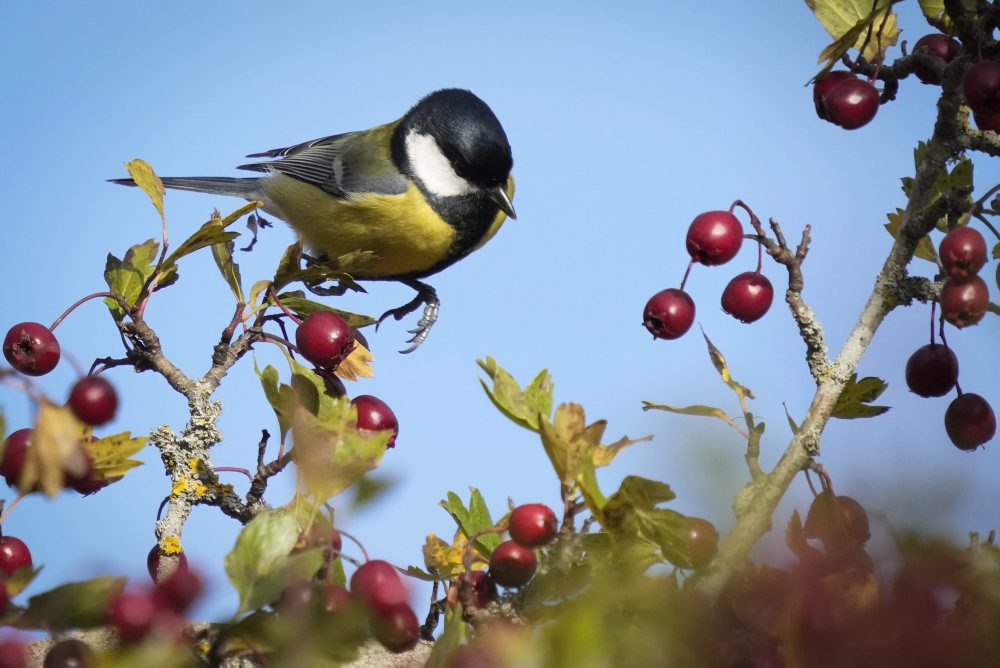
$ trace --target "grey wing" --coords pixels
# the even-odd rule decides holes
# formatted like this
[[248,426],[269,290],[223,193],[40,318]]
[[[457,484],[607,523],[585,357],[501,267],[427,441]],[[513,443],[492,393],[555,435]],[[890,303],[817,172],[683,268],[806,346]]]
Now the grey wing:
[[267,157],[280,159],[242,165],[237,168],[261,172],[278,172],[316,186],[337,197],[345,198],[356,193],[371,193],[400,194],[406,191],[406,179],[395,167],[385,152],[370,144],[370,132],[353,132],[333,135],[288,147],[249,155],[246,157]]

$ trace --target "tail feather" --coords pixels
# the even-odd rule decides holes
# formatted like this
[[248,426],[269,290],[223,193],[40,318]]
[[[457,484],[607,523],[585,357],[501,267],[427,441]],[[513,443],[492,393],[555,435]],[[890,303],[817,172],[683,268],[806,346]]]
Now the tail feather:
[[[261,194],[259,186],[259,178],[209,177],[162,177],[161,181],[166,188],[240,197],[248,199],[259,199]],[[122,185],[135,186],[134,180],[130,178],[110,179],[110,182]]]

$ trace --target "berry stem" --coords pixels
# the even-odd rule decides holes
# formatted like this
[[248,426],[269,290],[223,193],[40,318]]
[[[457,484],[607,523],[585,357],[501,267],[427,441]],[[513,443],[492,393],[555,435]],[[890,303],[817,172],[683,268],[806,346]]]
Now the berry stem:
[[361,551],[365,562],[369,561],[370,558],[364,546],[356,536],[343,530],[338,527],[336,530],[343,536],[347,537],[349,539],[357,545]]
[[251,473],[247,469],[238,467],[219,466],[214,468],[216,472],[229,472],[240,473],[246,476],[249,480],[253,481],[253,477]]
[[88,295],[80,299],[64,311],[53,323],[49,328],[50,331],[54,331],[64,318],[68,316],[71,312],[84,303],[92,299],[99,298],[110,298],[115,299],[115,295],[110,292],[104,291],[106,292],[99,292]]
[[758,257],[756,271],[755,273],[760,274],[761,272],[762,266],[763,244],[761,240],[757,238],[758,246]]
[[[932,346],[935,342],[935,315],[937,302],[931,302],[930,332],[930,342]],[[941,324],[943,325],[943,320]]]
[[696,262],[692,259],[689,263],[686,269],[680,285],[680,290],[684,290],[685,285],[689,275],[692,268],[695,263]]
[[[21,492],[7,505],[3,509],[2,513],[0,513],[0,528],[2,528],[3,523],[7,518],[10,513],[16,506],[27,494],[27,492]],[[2,529],[0,529],[0,536],[2,536]]]
[[302,321],[299,317],[287,308],[280,300],[272,283],[269,287],[268,290],[269,295],[274,302],[296,325],[300,325]]

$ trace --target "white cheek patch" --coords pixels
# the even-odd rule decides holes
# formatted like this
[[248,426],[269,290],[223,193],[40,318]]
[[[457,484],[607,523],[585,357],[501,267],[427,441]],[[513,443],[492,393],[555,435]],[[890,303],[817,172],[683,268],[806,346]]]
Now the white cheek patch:
[[478,190],[475,186],[457,174],[433,137],[412,130],[405,138],[406,150],[414,173],[432,195],[443,197],[465,195]]

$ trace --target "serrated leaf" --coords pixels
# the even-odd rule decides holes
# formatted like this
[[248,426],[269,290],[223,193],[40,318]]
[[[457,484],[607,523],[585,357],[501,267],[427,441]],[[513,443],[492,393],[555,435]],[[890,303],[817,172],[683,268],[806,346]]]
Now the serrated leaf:
[[618,491],[609,496],[599,519],[602,526],[616,542],[633,543],[647,541],[656,545],[664,558],[676,565],[684,567],[691,561],[686,554],[686,536],[689,528],[687,519],[681,514],[671,510],[655,507],[660,504],[675,499],[675,495],[669,486],[661,482],[636,476],[627,476],[622,482]]
[[547,418],[552,411],[553,399],[553,386],[547,370],[542,370],[523,391],[511,375],[499,366],[492,357],[487,356],[485,360],[477,360],[477,364],[485,371],[493,383],[492,390],[484,380],[480,379],[483,389],[499,411],[515,423],[529,430],[538,432],[540,417]]
[[329,311],[335,313],[347,322],[352,328],[359,328],[375,324],[378,320],[370,316],[340,310],[312,300],[305,298],[301,291],[283,293],[278,295],[281,304],[300,318],[304,319],[313,313],[319,311]]
[[18,485],[19,489],[39,489],[51,499],[63,490],[66,475],[85,475],[88,464],[79,444],[87,437],[89,429],[78,420],[67,406],[58,406],[43,398],[38,405],[38,411],[31,440],[31,447],[26,450],[24,464]]
[[[539,431],[544,449],[562,483],[569,486],[573,484],[584,462],[592,463],[592,450],[598,444],[606,423],[602,421],[588,427],[583,426],[585,421],[583,407],[577,404],[561,404],[555,411],[552,423],[543,418],[539,424]],[[594,434],[591,428],[599,430],[598,434]]]
[[840,394],[831,416],[843,419],[865,418],[878,416],[891,409],[887,406],[874,406],[869,404],[878,398],[887,387],[887,383],[877,377],[866,377],[858,381],[856,372],[851,377]]
[[337,281],[342,288],[364,293],[364,289],[353,280],[350,273],[361,271],[371,267],[378,259],[374,252],[366,251],[356,251],[312,266],[302,267],[302,242],[298,241],[287,248],[280,261],[273,280],[276,291],[294,282],[299,281],[307,283],[329,281]]
[[238,303],[245,303],[242,288],[239,265],[233,260],[234,244],[232,240],[216,244],[211,247],[213,258],[222,276],[233,293]]
[[131,432],[127,431],[107,436],[85,444],[86,449],[90,452],[94,463],[94,477],[104,480],[114,480],[122,477],[130,470],[144,463],[139,460],[130,458],[145,446],[147,438],[143,436],[132,437]]
[[609,465],[618,454],[625,448],[631,445],[643,442],[648,442],[652,440],[652,436],[648,435],[637,439],[630,439],[627,437],[623,437],[617,441],[608,445],[602,445],[598,444],[594,449],[592,455],[592,462],[593,466],[599,468]]
[[225,231],[225,225],[222,219],[218,217],[218,212],[215,212],[210,220],[206,222],[168,255],[160,269],[160,275],[164,276],[176,270],[177,262],[183,257],[203,248],[217,244],[223,244],[231,241],[240,235],[236,232]]
[[257,368],[255,363],[255,370],[264,390],[265,396],[275,412],[279,425],[280,437],[283,442],[291,426],[291,417],[287,409],[294,404],[295,398],[294,390],[288,385],[280,384],[278,372],[273,366],[269,365],[262,371]]
[[738,395],[742,399],[744,396],[750,399],[754,399],[754,395],[751,390],[734,380],[731,375],[724,357],[720,350],[716,347],[702,330],[703,336],[706,342],[712,363],[720,375],[724,383]]
[[862,54],[868,61],[879,61],[886,48],[895,45],[900,31],[896,26],[896,16],[890,9],[895,0],[878,0],[874,3],[870,0],[806,0],[807,5],[834,40],[833,44],[826,47],[819,57],[819,62],[833,63],[851,48],[864,49]]
[[164,215],[163,199],[165,190],[161,180],[146,161],[137,158],[123,164],[137,186],[147,194],[162,219]]
[[64,631],[77,628],[91,628],[105,623],[107,606],[112,597],[121,592],[125,584],[125,578],[114,578],[105,576],[83,581],[67,583],[44,593],[30,597],[26,611],[16,620],[15,625],[21,628],[36,628],[51,632]]
[[[248,523],[239,534],[234,547],[225,557],[224,564],[226,572],[239,596],[239,606],[236,615],[256,609],[276,599],[287,582],[286,577],[289,571],[289,554],[295,545],[300,532],[295,516],[287,510],[264,510]],[[316,571],[321,566],[321,560],[316,566]]]
[[[128,249],[123,259],[119,259],[108,253],[104,276],[110,291],[121,294],[129,305],[134,305],[147,279],[153,272],[152,262],[156,257],[159,246],[152,238],[142,243],[134,245]],[[116,321],[122,320],[125,315],[118,302],[109,298],[105,298],[105,302]]]
[[360,341],[356,341],[354,347],[347,357],[336,367],[335,374],[340,377],[350,381],[355,381],[359,378],[369,378],[375,375],[371,365],[374,359],[370,352]]
[[660,410],[680,414],[698,416],[715,417],[740,430],[740,427],[722,409],[715,407],[703,405],[693,405],[685,407],[677,407],[664,404],[659,404],[647,401],[643,401],[643,405],[642,410]]
[[[468,507],[464,504],[459,496],[453,492],[448,492],[447,498],[438,503],[452,516],[461,532],[468,538],[480,532],[491,528],[495,525],[481,492],[475,487],[470,487],[470,499]],[[487,560],[493,551],[502,541],[497,533],[489,533],[477,537],[474,543],[475,550]]]
[[[914,255],[919,258],[937,264],[937,253],[933,243],[927,234],[918,243]],[[901,228],[902,218],[905,213],[903,209],[897,208],[895,212],[887,214],[888,222],[884,226],[893,238],[896,238]]]
[[422,550],[425,566],[434,580],[449,579],[465,572],[464,559],[468,542],[461,530],[456,536],[454,543],[450,544],[432,533],[428,535]]

